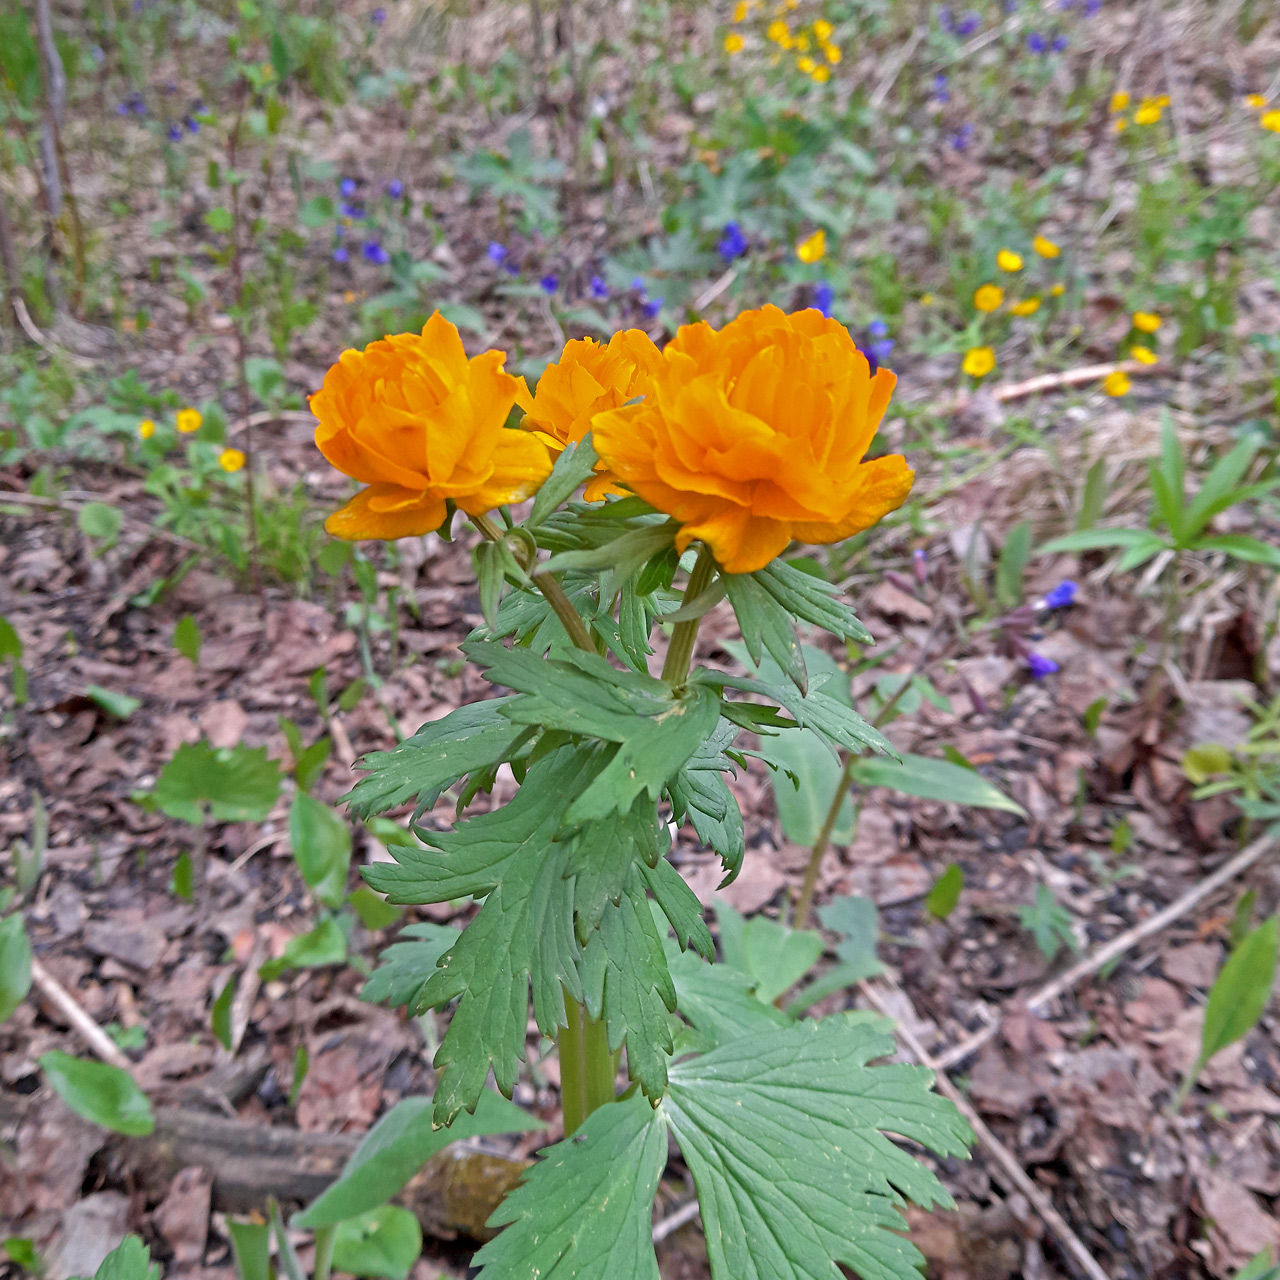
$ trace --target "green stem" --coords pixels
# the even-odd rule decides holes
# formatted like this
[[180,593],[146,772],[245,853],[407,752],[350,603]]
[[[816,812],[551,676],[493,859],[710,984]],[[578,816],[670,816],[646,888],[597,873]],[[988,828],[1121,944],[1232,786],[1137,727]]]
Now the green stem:
[[[701,620],[700,617],[677,623],[673,631],[662,673],[662,679],[676,688],[682,687],[686,681]],[[703,544],[690,575],[683,603],[688,604],[697,599],[709,586],[715,571],[715,561],[709,547]]]
[[565,988],[564,999],[566,1023],[559,1031],[557,1041],[561,1075],[561,1097],[564,1132],[567,1137],[578,1129],[589,1113],[587,1075],[584,1045],[583,1008]]
[[336,1238],[337,1226],[335,1224],[316,1229],[315,1235],[315,1259],[312,1280],[329,1280]]
[[583,1009],[583,1052],[585,1075],[587,1114],[615,1099],[616,1060],[608,1045],[607,1028],[604,1020],[591,1018]]

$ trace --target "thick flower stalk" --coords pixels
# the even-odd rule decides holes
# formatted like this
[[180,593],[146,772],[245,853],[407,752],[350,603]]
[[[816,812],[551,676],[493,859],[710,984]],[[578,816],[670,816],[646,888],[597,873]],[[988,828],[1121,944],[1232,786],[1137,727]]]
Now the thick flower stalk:
[[347,350],[327,373],[320,391],[310,398],[310,407],[319,421],[314,440],[332,466],[368,486],[325,522],[329,534],[344,539],[394,539],[438,530],[447,516],[447,499],[472,516],[530,496],[548,476],[553,462],[545,443],[530,433],[505,428],[514,403],[531,404],[524,381],[504,371],[505,353],[493,349],[468,360],[457,328],[436,312],[420,334],[397,334],[372,343],[363,351]]
[[794,539],[817,544],[833,543],[867,528],[904,503],[915,475],[899,454],[865,460],[897,379],[885,368],[874,373],[844,326],[812,309],[790,315],[770,306],[743,313],[719,332],[702,323],[683,327],[663,352],[646,400],[596,414],[592,420],[594,448],[621,483],[681,524],[675,543],[681,551],[697,538],[709,546],[722,569],[735,575],[762,569]]
[[[648,394],[654,375],[662,363],[661,353],[646,333],[636,328],[615,333],[606,346],[588,338],[568,342],[558,362],[548,366],[537,384],[536,393],[521,424],[557,455],[568,445],[578,443],[590,429],[594,415]],[[612,475],[602,463],[583,493],[587,501],[595,501],[618,489]]]

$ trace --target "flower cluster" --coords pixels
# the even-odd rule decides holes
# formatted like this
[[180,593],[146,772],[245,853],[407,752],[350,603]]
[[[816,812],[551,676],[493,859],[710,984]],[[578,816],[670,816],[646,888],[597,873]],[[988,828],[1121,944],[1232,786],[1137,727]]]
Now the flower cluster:
[[1133,102],[1129,91],[1120,90],[1113,93],[1110,102],[1110,110],[1113,117],[1113,130],[1118,133],[1128,128],[1130,123],[1142,127],[1154,125],[1162,119],[1164,111],[1170,106],[1171,100],[1168,95],[1142,97],[1130,116],[1125,114]]
[[[766,28],[765,37],[780,50],[775,56],[776,63],[784,52],[795,53],[797,70],[819,84],[826,83],[831,77],[831,68],[842,61],[842,50],[833,40],[834,26],[828,21],[818,18],[811,25],[794,30],[783,15],[792,5],[783,5]],[[735,22],[739,11],[745,19],[743,6],[739,5],[735,15]]]
[[1268,109],[1268,100],[1264,94],[1253,93],[1248,95],[1245,100],[1246,107],[1259,112],[1259,125],[1265,130],[1280,133],[1280,109]]
[[[972,299],[974,310],[983,315],[989,315],[1007,304],[1008,315],[1023,318],[1036,314],[1042,306],[1042,296],[1037,293],[1030,293],[1018,299],[1007,299],[1005,287],[988,281],[977,288]],[[997,363],[995,350],[990,344],[970,347],[962,362],[962,371],[971,378],[980,379],[994,371]],[[1025,269],[1026,261],[1023,254],[1009,247],[1001,247],[996,254],[996,267],[1010,277],[1016,277]],[[1039,233],[1031,240],[1031,249],[1039,258],[1051,262],[1061,256],[1061,247],[1045,235]],[[1054,298],[1066,291],[1060,282],[1053,282],[1048,291]]]
[[[473,516],[532,495],[550,472],[553,455],[590,432],[602,465],[585,494],[589,501],[614,489],[633,492],[678,522],[677,549],[701,539],[728,573],[760,570],[795,540],[832,543],[869,527],[906,501],[914,474],[898,454],[866,459],[896,380],[889,370],[875,369],[844,327],[813,309],[789,314],[768,306],[743,313],[718,332],[705,324],[685,325],[661,352],[636,329],[617,334],[608,344],[573,340],[540,380],[535,396],[503,369],[504,353],[491,350],[468,360],[456,330],[436,313],[420,335],[401,334],[343,354],[311,401],[319,449],[336,468],[367,486],[325,525],[335,537],[391,539],[439,529],[451,502]],[[516,404],[525,411],[518,430],[504,426]]]

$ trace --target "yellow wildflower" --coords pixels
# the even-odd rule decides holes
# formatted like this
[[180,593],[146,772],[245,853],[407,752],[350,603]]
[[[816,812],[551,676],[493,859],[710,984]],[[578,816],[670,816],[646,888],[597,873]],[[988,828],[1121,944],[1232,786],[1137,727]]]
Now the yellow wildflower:
[[1041,305],[1041,299],[1037,296],[1032,296],[1010,305],[1010,311],[1012,315],[1022,317],[1029,316],[1035,313]]
[[817,65],[812,58],[806,56],[798,59],[797,66],[800,71],[808,75],[813,73]]
[[201,413],[194,408],[188,407],[179,410],[176,416],[176,426],[178,431],[184,434],[190,434],[196,432],[200,427],[203,421]]
[[1244,101],[1246,106],[1255,110],[1261,110],[1267,106],[1267,99],[1265,95],[1257,93],[1252,93],[1247,95]]
[[1153,105],[1159,108],[1164,109],[1169,107],[1171,103],[1170,95],[1165,94],[1157,96],[1153,101]]
[[748,15],[749,9],[748,0],[739,0],[734,12],[733,19],[734,23],[740,23],[744,21]]
[[1043,235],[1037,235],[1033,241],[1033,249],[1040,256],[1047,259],[1056,259],[1061,253],[1060,246]]
[[779,18],[770,23],[766,31],[767,38],[777,44],[787,47],[790,41],[790,33],[787,23]]
[[1065,292],[1065,285],[1060,282],[1056,282],[1051,286],[1050,291],[1051,295],[1055,297],[1061,297]]
[[828,82],[830,78],[830,71],[828,67],[819,65],[809,73],[814,81],[820,84]]
[[1108,396],[1118,398],[1128,394],[1131,389],[1131,381],[1128,375],[1121,370],[1115,370],[1103,380],[1103,389]]
[[812,264],[818,262],[825,256],[826,248],[826,238],[824,229],[820,228],[809,236],[798,242],[796,246],[797,257],[806,264]]
[[812,28],[814,35],[820,43],[824,43],[828,41],[833,32],[834,28],[830,22],[823,19],[819,19],[814,22]]
[[993,348],[989,346],[971,348],[965,355],[962,367],[964,373],[975,378],[981,378],[993,371],[996,366],[996,356]]
[[156,429],[156,425],[154,421],[150,419],[145,419],[139,422],[137,430],[140,438],[145,441],[150,439],[154,436]]
[[1001,270],[1012,273],[1022,270],[1024,264],[1022,256],[1010,249],[1001,249],[997,255],[997,264]]
[[795,48],[802,53],[806,53],[810,50],[811,43],[809,38],[806,34],[802,33],[795,37],[794,42]]
[[1112,128],[1115,133],[1120,133],[1127,129],[1129,123],[1126,117],[1118,117],[1113,121]]
[[1150,365],[1158,363],[1159,356],[1148,347],[1141,345],[1136,345],[1131,348],[1130,353],[1132,357],[1141,363]]
[[976,290],[973,299],[973,303],[976,309],[983,312],[992,312],[999,308],[1004,299],[1003,289],[999,286],[987,283],[981,286]]
[[933,305],[935,301],[935,296],[931,293],[925,293],[919,298],[920,305],[928,307]]
[[1271,110],[1262,114],[1259,122],[1263,128],[1273,132],[1280,133],[1280,110]]
[[1133,116],[1134,123],[1141,126],[1151,125],[1159,121],[1162,117],[1162,109],[1154,103],[1141,105]]
[[1161,327],[1162,319],[1158,314],[1141,311],[1135,311],[1132,317],[1133,326],[1141,332],[1151,334],[1156,332]]
[[823,47],[824,54],[828,62],[833,65],[839,64],[842,59],[842,51],[835,43],[826,42]]
[[235,448],[228,447],[221,452],[218,459],[220,467],[229,474],[239,471],[245,464],[246,456],[243,451]]
[[723,45],[725,52],[731,56],[741,52],[745,46],[745,41],[743,37],[740,33],[734,32],[727,35],[724,39]]
[[1110,101],[1110,109],[1112,113],[1117,113],[1126,109],[1131,101],[1131,97],[1128,91],[1121,90],[1112,94]]

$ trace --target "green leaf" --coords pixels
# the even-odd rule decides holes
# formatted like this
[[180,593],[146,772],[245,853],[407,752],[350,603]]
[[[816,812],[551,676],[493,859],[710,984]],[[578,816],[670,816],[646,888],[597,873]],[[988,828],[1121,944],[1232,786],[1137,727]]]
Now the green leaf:
[[76,1114],[100,1126],[131,1136],[146,1136],[153,1132],[155,1123],[149,1100],[129,1074],[120,1068],[96,1061],[75,1058],[54,1049],[42,1055],[38,1061],[50,1086]]
[[607,764],[574,803],[565,817],[570,824],[606,818],[617,812],[626,813],[641,794],[657,801],[668,779],[712,733],[719,719],[717,699],[702,685],[691,682],[679,698],[665,682],[634,672],[617,670],[600,656],[571,649],[561,658],[541,659],[524,649],[508,649],[498,643],[468,641],[461,648],[484,669],[487,678],[524,694],[503,706],[503,713],[515,723],[585,735],[618,744]]
[[1231,557],[1250,563],[1261,564],[1280,569],[1280,548],[1243,534],[1226,534],[1197,539],[1193,545],[1194,549],[1201,551],[1221,552]]
[[1215,1054],[1244,1037],[1259,1021],[1270,999],[1277,963],[1277,952],[1280,941],[1280,916],[1271,916],[1242,940],[1223,966],[1210,991],[1205,1013],[1200,1054],[1191,1074],[1194,1079]]
[[281,956],[269,961],[260,967],[259,974],[263,981],[271,981],[290,969],[319,967],[342,963],[347,957],[347,938],[337,921],[330,918],[322,921],[310,931],[288,940]]
[[233,1003],[238,984],[238,975],[232,972],[213,1004],[211,1011],[211,1030],[227,1052],[232,1051],[232,1029],[231,1016]]
[[543,1127],[543,1122],[487,1088],[480,1093],[473,1115],[463,1112],[447,1127],[434,1127],[431,1098],[419,1096],[403,1099],[377,1121],[348,1160],[337,1180],[291,1222],[294,1227],[318,1229],[373,1209],[394,1197],[430,1159],[450,1143],[476,1137],[523,1132]]
[[753,575],[724,574],[720,577],[738,621],[745,645],[754,663],[758,666],[766,649],[781,670],[796,686],[802,695],[808,691],[808,677],[804,658],[791,615]]
[[707,963],[688,952],[682,953],[670,942],[667,946],[668,966],[676,989],[679,1013],[691,1024],[693,1031],[682,1034],[677,1053],[691,1050],[706,1051],[722,1044],[788,1024],[790,1020],[780,1009],[755,997],[755,979],[726,963]]
[[1006,536],[997,565],[996,584],[996,594],[998,602],[1006,609],[1012,608],[1020,602],[1022,597],[1024,572],[1031,548],[1032,531],[1030,522],[1024,520],[1015,525]]
[[1052,892],[1043,884],[1038,884],[1033,902],[1018,907],[1019,919],[1024,928],[1031,932],[1038,948],[1047,960],[1052,962],[1064,944],[1074,951],[1078,947],[1072,927],[1073,918],[1070,912],[1057,902]]
[[1116,572],[1129,572],[1137,568],[1162,551],[1168,549],[1169,545],[1165,539],[1154,534],[1149,534],[1145,539],[1136,542],[1128,548],[1116,563]]
[[925,908],[931,915],[940,920],[946,919],[955,909],[964,886],[964,874],[962,869],[957,863],[951,863],[943,872],[935,882],[925,900]]
[[263,821],[279,795],[280,777],[277,762],[268,759],[265,748],[238,747],[217,749],[202,741],[195,744],[182,744],[163,769],[149,798],[167,815],[197,825],[203,821],[205,804],[215,822]]
[[537,528],[553,510],[557,508],[591,477],[599,459],[594,449],[590,432],[577,444],[570,444],[560,453],[550,474],[538,490],[527,523],[532,528]]
[[376,1277],[382,1280],[404,1280],[422,1252],[422,1231],[416,1217],[406,1209],[385,1204],[356,1217],[344,1220],[337,1225],[332,1262],[335,1270],[361,1277]]
[[655,1100],[666,1086],[668,1060],[673,1048],[670,1021],[666,1015],[676,1009],[676,994],[667,964],[664,947],[647,900],[643,876],[634,866],[619,904],[607,904],[598,930],[587,940],[579,966],[583,1000],[590,1017],[606,1019],[609,1048],[616,1052],[625,1042],[629,1077],[638,1081],[647,1096]]
[[238,1280],[272,1280],[272,1270],[270,1260],[270,1225],[266,1222],[227,1217],[226,1223],[232,1246]]
[[1147,529],[1113,528],[1092,528],[1077,531],[1051,540],[1040,547],[1040,554],[1106,549],[1127,548],[1149,541],[1154,535]]
[[304,791],[309,791],[322,773],[330,753],[332,744],[329,736],[324,736],[294,756],[295,766],[294,772],[297,785]]
[[877,954],[880,934],[879,917],[875,903],[871,899],[855,896],[843,896],[835,898],[817,909],[817,913],[824,928],[842,937],[835,947],[838,963],[807,985],[796,999],[787,1005],[787,1014],[796,1018],[823,998],[883,971],[884,967]]
[[94,1280],[157,1280],[160,1275],[159,1264],[152,1263],[149,1249],[137,1235],[125,1235],[119,1246],[105,1257],[95,1272]]
[[1258,1252],[1249,1262],[1232,1280],[1280,1280],[1280,1267],[1273,1265],[1274,1254],[1269,1247]]
[[171,892],[185,901],[192,902],[194,898],[194,876],[192,860],[189,852],[185,851],[179,855],[175,862],[170,884]]
[[[775,770],[769,776],[778,817],[787,840],[803,849],[816,843],[842,778],[842,765],[833,755],[821,737],[809,730],[801,729],[761,740],[760,756]],[[852,841],[855,828],[852,798],[847,794],[842,800],[829,840],[835,845],[844,846]]]
[[1101,515],[1105,503],[1107,479],[1105,458],[1098,458],[1092,465],[1087,473],[1081,497],[1080,510],[1077,517],[1077,530],[1091,529]]
[[289,830],[293,855],[305,882],[322,904],[335,911],[345,899],[352,844],[351,835],[346,823],[329,807],[300,790],[295,796],[290,809]]
[[395,808],[413,798],[421,807],[430,807],[443,789],[472,771],[488,767],[505,760],[525,731],[501,714],[512,698],[499,698],[467,705],[427,724],[390,751],[373,753],[360,760],[361,766],[371,771],[343,798],[355,815],[364,818]]
[[380,956],[381,963],[368,978],[361,993],[361,999],[373,1003],[389,1002],[392,1007],[407,1005],[417,1010],[421,1006],[421,991],[435,972],[438,960],[459,939],[460,931],[450,926],[422,922],[409,925],[401,932],[400,939],[383,950]]
[[1229,773],[1233,766],[1233,758],[1226,748],[1216,743],[1202,743],[1192,747],[1184,753],[1181,764],[1184,774],[1193,785],[1200,786],[1213,775]]
[[339,710],[346,712],[353,710],[363,697],[368,687],[368,681],[363,677],[359,677],[348,685],[339,696],[337,701]]
[[649,890],[674,934],[682,951],[691,947],[708,961],[714,956],[714,942],[704,920],[702,905],[687,883],[675,868],[664,857],[652,867],[642,865],[641,870]]
[[883,786],[914,796],[975,807],[999,810],[1026,816],[1022,807],[973,770],[946,760],[904,754],[901,764],[888,760],[871,758],[855,761],[851,770],[854,781],[864,786]]
[[1233,505],[1244,496],[1237,492],[1260,445],[1260,437],[1249,435],[1242,439],[1228,452],[1217,459],[1195,497],[1187,506],[1185,515],[1184,534],[1187,539],[1196,537],[1215,515]]
[[227,208],[218,206],[207,210],[204,216],[204,222],[211,230],[221,233],[229,232],[232,228],[233,222],[231,213]]
[[109,546],[115,543],[123,523],[123,513],[116,507],[100,502],[89,502],[79,509],[78,522],[81,531],[90,537],[101,540]]
[[0,616],[0,659],[6,659],[16,662],[21,659],[23,652],[23,644],[17,632],[7,618]]
[[585,823],[565,842],[568,849],[565,874],[575,876],[574,909],[579,941],[584,944],[589,933],[598,927],[606,906],[610,903],[617,905],[633,867],[638,862],[652,867],[664,856],[670,843],[664,824],[660,824],[656,804],[641,796],[625,815]]
[[34,1242],[30,1237],[9,1236],[0,1241],[0,1246],[6,1257],[20,1269],[36,1275],[44,1272],[46,1265],[41,1255],[35,1247]]
[[752,576],[790,615],[860,644],[871,644],[875,639],[840,597],[838,588],[782,560],[776,559]]
[[843,1014],[751,1036],[672,1066],[669,1092],[661,1106],[697,1186],[713,1280],[832,1280],[833,1261],[848,1266],[864,1280],[918,1280],[923,1257],[900,1233],[907,1225],[898,1210],[899,1194],[927,1208],[952,1203],[939,1179],[885,1136],[894,1133],[947,1156],[963,1155],[972,1134],[953,1104],[929,1092],[931,1073],[918,1067],[865,1065],[893,1051],[893,1039]]
[[86,689],[86,694],[100,707],[110,715],[121,720],[128,719],[142,704],[141,700],[128,694],[112,691],[96,685],[89,685]]
[[[1153,468],[1153,479],[1158,474],[1163,492],[1166,496],[1167,510],[1165,515],[1166,523],[1176,538],[1181,540],[1185,502],[1185,470],[1182,449],[1172,417],[1166,408],[1162,408],[1161,462],[1158,473]],[[1160,494],[1157,494],[1157,504],[1160,500]]]
[[202,641],[200,629],[193,616],[188,614],[183,616],[175,626],[173,637],[173,646],[181,654],[186,657],[194,664],[198,665]]
[[356,913],[364,927],[371,931],[378,931],[387,928],[403,914],[399,908],[387,903],[382,897],[363,885],[348,895],[346,901]]
[[567,808],[598,768],[598,752],[566,746],[532,764],[516,797],[503,808],[468,819],[451,832],[423,833],[430,845],[392,847],[395,863],[364,867],[365,880],[395,903],[427,903],[485,894],[483,906],[419,991],[414,1012],[460,1000],[434,1062],[441,1073],[435,1101],[437,1123],[449,1123],[462,1107],[474,1107],[491,1064],[498,1087],[510,1097],[524,1052],[530,986],[536,1022],[545,1035],[554,1035],[563,1017],[563,986],[581,1000],[577,967],[578,947],[573,928],[573,881],[565,878],[566,845],[554,842]]
[[0,921],[0,1024],[7,1020],[26,997],[31,985],[32,953],[21,915],[15,913]]
[[690,765],[679,770],[669,781],[668,789],[677,820],[688,818],[700,842],[713,850],[721,857],[728,875],[727,883],[736,877],[745,855],[745,835],[741,812],[736,798],[719,772],[697,768]]
[[481,1268],[478,1280],[540,1280],[551,1275],[581,1280],[660,1280],[652,1239],[652,1209],[658,1182],[667,1160],[666,1126],[645,1099],[638,1094],[626,1100],[605,1105],[593,1112],[571,1138],[548,1149],[493,1214],[488,1225],[507,1228],[481,1249],[472,1261]]
[[754,981],[756,998],[770,1004],[803,977],[822,954],[825,945],[821,934],[814,930],[794,930],[776,920],[761,914],[746,920],[726,902],[717,902],[716,911],[725,963],[748,975]]
[[332,199],[327,196],[314,196],[299,207],[298,214],[299,221],[310,230],[325,226],[334,221],[335,215],[335,209]]

